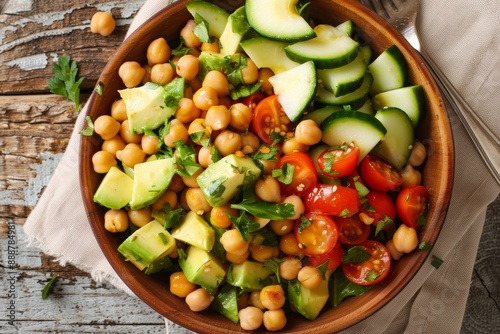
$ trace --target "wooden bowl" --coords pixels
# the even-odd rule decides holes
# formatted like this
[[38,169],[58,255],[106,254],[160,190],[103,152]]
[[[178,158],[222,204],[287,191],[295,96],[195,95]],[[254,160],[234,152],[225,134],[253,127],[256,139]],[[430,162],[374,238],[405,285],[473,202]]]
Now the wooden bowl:
[[[427,147],[428,155],[423,171],[423,182],[430,194],[430,203],[427,224],[420,234],[420,240],[434,245],[445,218],[450,199],[454,169],[454,156],[452,134],[447,114],[437,87],[419,55],[391,25],[353,0],[315,0],[310,2],[309,10],[316,22],[338,24],[348,19],[352,20],[377,54],[393,44],[397,45],[408,61],[410,82],[424,86],[428,107],[427,112],[418,129],[417,138],[421,139]],[[213,311],[191,312],[184,301],[169,292],[168,279],[165,275],[145,275],[118,253],[117,248],[124,239],[124,235],[108,233],[104,228],[103,217],[105,210],[93,202],[93,195],[102,177],[93,172],[91,157],[99,149],[101,142],[98,135],[82,138],[80,157],[80,174],[81,190],[89,221],[100,247],[114,269],[128,287],[155,311],[174,322],[191,330],[202,333],[231,333],[244,332],[240,327]],[[348,327],[366,318],[383,306],[405,287],[419,269],[428,255],[427,251],[416,251],[393,263],[390,274],[383,283],[361,296],[348,299],[336,308],[326,307],[315,321],[310,321],[300,316],[289,316],[284,332],[289,333],[331,333]],[[176,39],[185,23],[191,17],[185,7],[187,1],[178,1],[152,17],[124,42],[102,72],[99,82],[103,88],[102,96],[94,93],[89,100],[88,115],[94,120],[100,115],[109,113],[112,102],[119,98],[117,90],[124,88],[117,69],[125,61],[134,60],[144,64],[148,43],[159,37],[164,37],[168,40]],[[244,1],[232,0],[213,0],[215,4],[232,11],[242,5]],[[263,326],[256,333],[266,332]]]

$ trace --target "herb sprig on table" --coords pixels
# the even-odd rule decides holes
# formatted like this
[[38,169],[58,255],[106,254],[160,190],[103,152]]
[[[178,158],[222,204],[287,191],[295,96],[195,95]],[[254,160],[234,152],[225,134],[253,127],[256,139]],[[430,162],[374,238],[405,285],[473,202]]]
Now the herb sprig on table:
[[52,93],[62,96],[74,102],[76,112],[80,111],[80,103],[79,99],[80,95],[80,85],[84,79],[83,77],[77,79],[78,69],[75,61],[70,59],[70,57],[66,55],[67,56],[60,56],[57,62],[52,62],[52,72],[54,76],[48,79],[47,82],[49,88]]

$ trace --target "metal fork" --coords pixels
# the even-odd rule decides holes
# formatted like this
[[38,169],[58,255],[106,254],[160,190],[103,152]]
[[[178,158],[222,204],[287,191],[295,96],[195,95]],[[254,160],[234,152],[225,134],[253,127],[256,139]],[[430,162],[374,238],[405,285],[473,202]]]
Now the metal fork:
[[430,56],[421,47],[415,24],[419,9],[420,4],[419,0],[359,0],[362,4],[376,12],[394,26],[422,56],[428,67],[435,79],[444,97],[459,118],[496,181],[500,186],[500,141],[497,135],[481,120],[458,92],[453,85],[436,65]]

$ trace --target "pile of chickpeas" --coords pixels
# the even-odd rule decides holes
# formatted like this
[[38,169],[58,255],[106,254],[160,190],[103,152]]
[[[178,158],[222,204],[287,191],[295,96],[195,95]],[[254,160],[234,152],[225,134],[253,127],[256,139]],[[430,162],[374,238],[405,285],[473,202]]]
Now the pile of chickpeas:
[[[146,134],[135,134],[130,131],[125,102],[120,99],[113,103],[109,114],[98,117],[94,122],[94,131],[104,139],[101,148],[92,158],[95,173],[107,173],[111,167],[120,165],[124,168],[132,168],[157,153],[160,141],[168,147],[175,148],[174,143],[179,140],[195,148],[200,169],[190,177],[182,177],[176,174],[164,194],[149,207],[137,210],[128,209],[110,210],[105,213],[105,228],[111,232],[122,232],[127,230],[130,224],[141,227],[153,220],[152,210],[162,210],[167,203],[171,208],[183,207],[205,217],[214,227],[226,229],[220,240],[226,252],[225,269],[232,263],[239,264],[250,258],[260,262],[280,256],[279,275],[286,280],[298,279],[305,287],[312,288],[319,286],[322,281],[322,275],[318,268],[302,264],[303,253],[294,234],[295,221],[304,213],[304,203],[297,195],[285,196],[281,194],[279,182],[270,175],[276,166],[277,160],[262,160],[264,175],[256,181],[254,190],[257,197],[268,202],[293,204],[296,214],[288,219],[272,220],[266,225],[280,238],[277,246],[263,246],[256,237],[245,241],[233,225],[227,214],[238,216],[238,211],[227,205],[212,208],[207,201],[197,183],[196,178],[212,162],[212,145],[223,156],[234,154],[244,157],[269,148],[263,145],[258,136],[251,131],[252,111],[254,106],[232,101],[229,96],[229,84],[225,75],[218,71],[211,71],[202,80],[197,76],[200,66],[198,57],[201,51],[219,52],[219,44],[216,38],[213,43],[201,43],[193,32],[196,22],[190,19],[180,33],[186,47],[193,48],[188,54],[181,56],[172,56],[170,46],[164,38],[159,38],[148,44],[146,65],[131,60],[123,63],[119,69],[119,75],[126,87],[131,88],[149,82],[164,85],[181,76],[189,84],[170,123],[170,131],[162,138]],[[285,293],[280,285],[270,285],[258,291],[243,292],[238,299],[240,326],[246,330],[254,330],[264,325],[267,330],[274,331],[282,329],[287,323],[284,309]],[[172,294],[184,298],[190,309],[196,312],[206,309],[211,303],[216,292],[212,293],[188,281],[181,270],[170,275],[170,290]],[[321,130],[313,120],[304,120],[297,124],[295,131],[286,134],[289,140],[276,144],[279,150],[276,157],[295,151],[307,152],[310,146],[321,141]],[[243,70],[243,78],[246,85],[261,81],[260,91],[266,95],[272,95],[273,91],[268,79],[274,74],[269,68],[258,69],[252,60],[247,58],[247,65]],[[411,167],[405,178],[408,184],[420,182],[418,172]],[[202,132],[204,136],[195,143],[189,135]],[[202,146],[201,141],[210,138],[209,146]],[[175,250],[169,256],[177,259],[179,253]],[[178,242],[179,249],[186,246]]]

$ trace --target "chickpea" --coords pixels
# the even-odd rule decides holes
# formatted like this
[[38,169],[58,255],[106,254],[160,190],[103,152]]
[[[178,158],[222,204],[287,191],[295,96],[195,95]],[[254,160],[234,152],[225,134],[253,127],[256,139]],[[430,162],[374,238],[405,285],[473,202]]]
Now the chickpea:
[[229,203],[227,203],[222,206],[218,207],[213,207],[210,213],[210,221],[215,227],[222,228],[226,228],[230,227],[232,223],[230,218],[229,218],[227,214],[232,214],[230,215],[237,216],[239,212],[235,209],[231,208]]
[[269,225],[271,229],[276,235],[281,236],[292,232],[295,224],[295,221],[291,219],[281,219],[279,220],[271,220],[269,224]]
[[297,278],[301,284],[305,287],[309,289],[313,289],[318,287],[322,282],[323,280],[322,276],[320,272],[316,267],[310,266],[304,266],[304,267],[300,269],[298,273]]
[[101,146],[101,149],[110,153],[115,157],[116,157],[116,152],[123,149],[126,145],[125,143],[119,135],[117,135],[112,138],[103,142]]
[[184,298],[192,292],[196,290],[197,286],[189,281],[182,270],[171,274],[170,277],[170,292],[175,295],[179,297]]
[[223,157],[241,150],[241,135],[237,133],[233,132],[229,130],[224,130],[214,139],[214,145]]
[[270,331],[278,331],[282,329],[286,326],[287,321],[286,316],[283,310],[284,309],[279,309],[275,310],[269,310],[264,313],[263,318],[263,323],[265,328]]
[[211,106],[218,105],[219,103],[217,92],[215,89],[209,86],[202,86],[200,89],[196,90],[196,91],[193,96],[193,100],[196,107],[202,110],[208,110]]
[[264,310],[265,308],[265,307],[262,303],[260,298],[260,294],[261,290],[256,290],[251,292],[250,293],[249,300],[249,304],[258,308],[259,309]]
[[241,264],[247,260],[250,255],[250,253],[248,250],[242,254],[236,254],[228,252],[225,253],[226,260],[234,264]]
[[229,125],[230,119],[230,112],[225,106],[221,105],[211,106],[208,110],[206,114],[205,121],[207,126],[211,128],[212,130],[216,131],[225,129]]
[[[212,129],[209,127],[207,127],[206,120],[205,118],[197,118],[190,123],[188,129],[188,134],[190,135],[192,140],[197,144],[201,145],[202,141],[209,139],[212,132]],[[197,137],[195,138],[192,137]]]
[[159,138],[155,136],[144,135],[141,139],[141,147],[144,152],[149,155],[152,155],[158,152],[159,141],[160,142]]
[[225,96],[229,94],[229,85],[228,81],[226,77],[222,72],[214,70],[212,70],[207,73],[203,81],[202,86],[207,87],[212,87],[217,93],[218,97],[220,97]]
[[191,310],[195,312],[199,312],[207,309],[210,305],[214,298],[206,289],[202,288],[198,288],[192,292],[187,295],[185,300]]
[[427,154],[425,146],[420,142],[415,142],[412,147],[412,148],[408,162],[411,166],[416,167],[421,165],[425,159]]
[[97,151],[92,157],[93,168],[96,173],[107,173],[111,168],[112,167],[117,165],[117,163],[113,154],[109,152],[105,151]]
[[293,232],[288,234],[281,236],[279,246],[281,251],[285,254],[289,256],[297,256],[302,257],[303,253],[299,246],[299,245],[294,233]]
[[175,75],[175,72],[173,67],[168,63],[164,63],[160,64],[156,64],[152,67],[150,77],[151,75],[151,82],[155,83],[159,85],[165,85],[172,81]]
[[321,141],[322,136],[322,132],[314,120],[309,119],[307,120],[303,120],[296,126],[295,133],[295,137],[297,141],[301,144],[306,145],[314,145]]
[[192,99],[186,98],[181,98],[179,101],[177,109],[175,113],[175,118],[177,118],[180,122],[185,123],[189,123],[196,119],[200,117],[200,109],[196,107]]
[[261,83],[260,89],[267,95],[269,96],[274,94],[274,92],[273,87],[269,81],[270,77],[274,76],[274,72],[271,69],[267,68],[263,68],[259,69],[258,79]]
[[147,49],[147,57],[148,63],[151,67],[156,64],[166,63],[170,57],[171,50],[167,42],[164,38],[161,37],[156,39],[150,43]]
[[185,143],[188,141],[189,135],[188,131],[184,124],[180,121],[179,120],[174,118],[170,122],[169,132],[164,136],[163,140],[164,144],[168,146],[169,147],[175,147],[175,142],[179,140],[180,140]]
[[119,132],[121,137],[125,143],[133,143],[138,144],[141,142],[142,138],[142,134],[134,134],[130,129],[128,120],[126,120],[121,123],[120,132]]
[[145,73],[141,81],[142,84],[146,84],[147,82],[151,82],[151,73],[152,67],[150,65],[146,64],[142,66],[145,71]]
[[241,149],[243,153],[248,154],[252,154],[258,151],[258,150],[260,146],[260,140],[255,134],[251,132],[249,132],[241,134],[242,143],[241,144],[242,148]]
[[201,79],[196,76],[196,77],[189,81],[188,80],[189,88],[194,92],[198,90],[202,87],[202,83]]
[[394,248],[398,251],[404,253],[409,253],[413,251],[418,245],[418,237],[417,233],[415,229],[407,226],[405,224],[401,224],[396,231],[393,236],[392,241],[393,239]]
[[113,233],[126,231],[128,228],[128,218],[127,213],[123,210],[117,210],[111,209],[106,212],[104,216],[105,223],[104,224],[106,230]]
[[205,168],[214,163],[212,159],[212,150],[213,146],[205,146],[201,147],[198,153],[198,162],[201,166]]
[[185,177],[181,177],[182,181],[186,187],[194,188],[198,188],[199,186],[196,179],[198,175],[200,175],[203,171],[204,170],[202,167],[198,169],[194,174],[187,178]]
[[248,85],[257,82],[257,81],[259,77],[259,73],[258,69],[256,65],[250,58],[246,58],[247,62],[247,65],[241,70],[244,83]]
[[167,189],[175,193],[178,193],[182,191],[185,187],[185,185],[180,175],[176,174],[175,173]]
[[193,32],[194,28],[198,25],[197,24],[195,20],[189,20],[183,28],[180,33],[180,35],[184,41],[184,43],[187,47],[192,48],[198,48],[201,44],[201,43],[198,38]]
[[122,122],[128,119],[127,112],[127,110],[125,102],[122,98],[118,100],[114,101],[111,107],[111,116],[116,120],[119,122]]
[[206,212],[208,212],[212,209],[205,196],[200,188],[188,188],[186,192],[186,200],[187,204],[191,211],[196,212],[199,216]]
[[178,201],[177,194],[174,192],[170,190],[166,190],[151,206],[152,209],[158,211],[162,210],[167,203],[171,209],[173,209],[177,207]]
[[256,330],[262,325],[263,321],[263,312],[259,308],[252,306],[248,306],[248,307],[241,309],[238,314],[240,321],[240,325],[243,330]]
[[293,152],[306,152],[309,150],[309,146],[303,144],[298,141],[296,137],[292,137],[284,141],[282,147],[283,154],[285,154]]
[[117,158],[122,161],[122,163],[129,167],[133,168],[136,164],[144,162],[145,156],[146,158],[146,154],[137,144],[131,143],[126,145],[124,149],[116,152]]
[[128,61],[124,63],[119,67],[119,71],[118,73],[124,84],[128,88],[135,87],[140,84],[146,72],[146,71],[138,62],[132,61]]
[[218,53],[220,53],[220,49],[219,40],[218,38],[214,37],[212,43],[207,42],[203,42],[201,46],[200,45],[200,50],[203,51]]
[[279,203],[281,200],[280,186],[278,181],[272,177],[268,175],[263,178],[259,178],[256,182],[254,186],[254,191],[257,196],[264,201],[268,202]]
[[101,136],[102,140],[107,140],[112,138],[118,134],[120,130],[120,123],[112,117],[108,115],[100,115],[94,122],[94,131]]
[[97,12],[93,14],[91,19],[90,26],[91,32],[99,34],[103,36],[107,36],[111,34],[114,30],[116,25],[115,21],[111,13],[107,12]]
[[231,119],[230,126],[234,128],[239,131],[246,131],[249,127],[253,116],[252,112],[249,107],[242,103],[236,103],[230,107],[229,111],[231,115]]
[[404,253],[399,251],[395,248],[394,243],[392,239],[391,239],[387,241],[386,245],[385,245],[389,252],[391,256],[394,260],[399,260],[404,254]]
[[400,172],[403,179],[402,187],[406,187],[421,184],[421,180],[422,178],[421,173],[413,168],[411,164],[407,164]]
[[300,216],[304,214],[305,210],[305,208],[301,198],[299,196],[295,195],[291,195],[286,197],[283,201],[283,203],[288,203],[293,205],[294,209],[295,215],[289,218],[290,219],[295,220],[299,218],[300,218]]
[[192,80],[198,75],[199,69],[199,61],[197,57],[187,54],[179,59],[176,66],[176,74],[188,81]]
[[241,255],[248,251],[250,243],[250,241],[245,241],[242,237],[239,231],[235,229],[230,229],[223,233],[220,239],[220,241],[226,251],[230,253],[237,254]]
[[237,305],[239,310],[240,310],[249,306],[249,293],[247,292],[240,292],[237,301]]
[[283,289],[280,285],[270,285],[263,288],[260,293],[260,299],[263,306],[269,310],[273,310],[280,309],[285,303],[285,293]]
[[283,260],[283,261],[279,263],[279,273],[281,277],[287,280],[292,280],[296,278],[297,278],[298,273],[300,269],[301,271],[302,266],[302,262],[297,258],[288,256],[281,259]]
[[274,247],[262,245],[263,244],[258,244],[256,245],[251,245],[249,248],[250,254],[255,261],[263,263],[265,260],[270,259],[274,256],[276,252]]
[[138,227],[141,227],[152,221],[152,213],[150,208],[141,208],[143,209],[133,210],[128,210],[127,212],[129,220],[131,223]]

